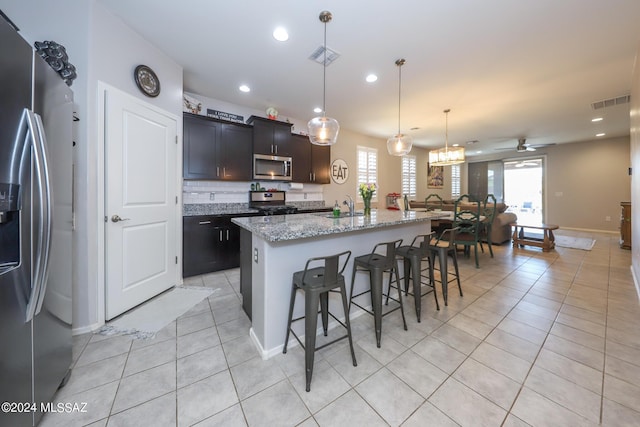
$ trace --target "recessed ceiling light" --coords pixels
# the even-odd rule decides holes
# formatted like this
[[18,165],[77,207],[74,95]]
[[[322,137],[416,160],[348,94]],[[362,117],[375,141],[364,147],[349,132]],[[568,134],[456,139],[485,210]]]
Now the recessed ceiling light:
[[607,135],[604,133],[599,133],[595,135],[597,136],[595,137],[599,137]]
[[460,145],[457,143],[454,144],[452,144],[452,146],[457,147]]
[[603,120],[603,118],[601,117],[596,117],[598,118],[594,118],[590,121],[594,122],[598,122]]
[[289,35],[287,31],[284,27],[277,27],[273,32],[273,37],[278,41],[279,41],[283,42],[288,40],[289,39]]
[[378,78],[377,75],[373,74],[370,74],[366,76],[366,82],[371,83],[376,82]]
[[312,110],[316,113],[320,113],[322,112],[322,108],[318,107],[317,107]]
[[243,84],[239,86],[239,90],[242,92],[250,92],[250,90],[249,86]]
[[475,153],[477,154],[481,154],[482,152],[482,150],[479,150]]

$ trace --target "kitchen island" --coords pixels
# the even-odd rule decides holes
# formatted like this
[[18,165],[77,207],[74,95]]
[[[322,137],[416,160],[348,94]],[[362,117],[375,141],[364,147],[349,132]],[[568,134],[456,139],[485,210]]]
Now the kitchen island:
[[[430,220],[440,217],[443,213],[383,210],[372,210],[371,216],[358,215],[335,218],[325,213],[233,218],[233,222],[241,227],[241,291],[245,300],[242,304],[252,319],[250,335],[264,360],[282,352],[286,330],[292,275],[296,271],[303,270],[308,258],[334,254],[347,250],[353,251],[344,273],[349,293],[354,257],[369,253],[377,243],[401,239],[408,246],[416,235],[430,232]],[[355,294],[368,288],[368,274],[356,274]],[[339,299],[330,297],[330,311],[340,318],[344,316]],[[294,317],[302,316],[304,310],[303,295],[298,292]],[[296,332],[304,336],[304,322],[298,322]],[[351,316],[358,314],[353,306]]]

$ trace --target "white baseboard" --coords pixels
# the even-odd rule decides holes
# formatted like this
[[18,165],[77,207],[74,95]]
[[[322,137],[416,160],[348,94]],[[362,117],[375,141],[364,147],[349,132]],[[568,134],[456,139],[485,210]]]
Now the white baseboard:
[[105,324],[103,323],[95,323],[93,324],[77,328],[72,328],[72,335],[80,335],[93,332],[97,330]]
[[583,232],[602,233],[618,235],[621,234],[619,230],[615,231],[611,230],[587,229],[588,228],[577,228],[561,226],[558,230],[555,230],[555,234],[563,230],[581,231]]

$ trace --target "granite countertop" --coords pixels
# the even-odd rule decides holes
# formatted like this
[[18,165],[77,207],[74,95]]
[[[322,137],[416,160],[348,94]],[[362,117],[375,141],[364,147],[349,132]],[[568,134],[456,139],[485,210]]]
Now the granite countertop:
[[247,204],[235,204],[231,205],[219,204],[185,204],[183,207],[183,216],[219,215],[229,215],[252,214],[257,214],[259,210],[248,208]]
[[[248,207],[248,203],[222,203],[212,204],[203,203],[199,204],[183,204],[183,216],[226,215],[230,216],[234,215],[253,214],[258,214],[259,210]],[[331,211],[332,207],[325,207],[323,202],[295,202],[286,204],[296,206],[301,212],[326,210]]]
[[233,218],[232,222],[249,231],[267,241],[276,242],[316,237],[333,234],[385,227],[407,223],[428,221],[444,216],[442,212],[427,212],[401,211],[381,209],[372,211],[371,217],[364,217],[361,212],[354,217],[346,216],[338,218],[328,217],[328,213],[297,214],[291,215]]

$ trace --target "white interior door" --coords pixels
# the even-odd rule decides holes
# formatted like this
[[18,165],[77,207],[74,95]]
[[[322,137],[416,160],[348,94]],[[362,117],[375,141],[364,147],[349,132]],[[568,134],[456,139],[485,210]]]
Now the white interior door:
[[177,203],[177,124],[175,119],[142,101],[114,90],[106,90],[105,97],[105,257],[106,321],[120,314],[175,285],[177,277],[176,207]]

